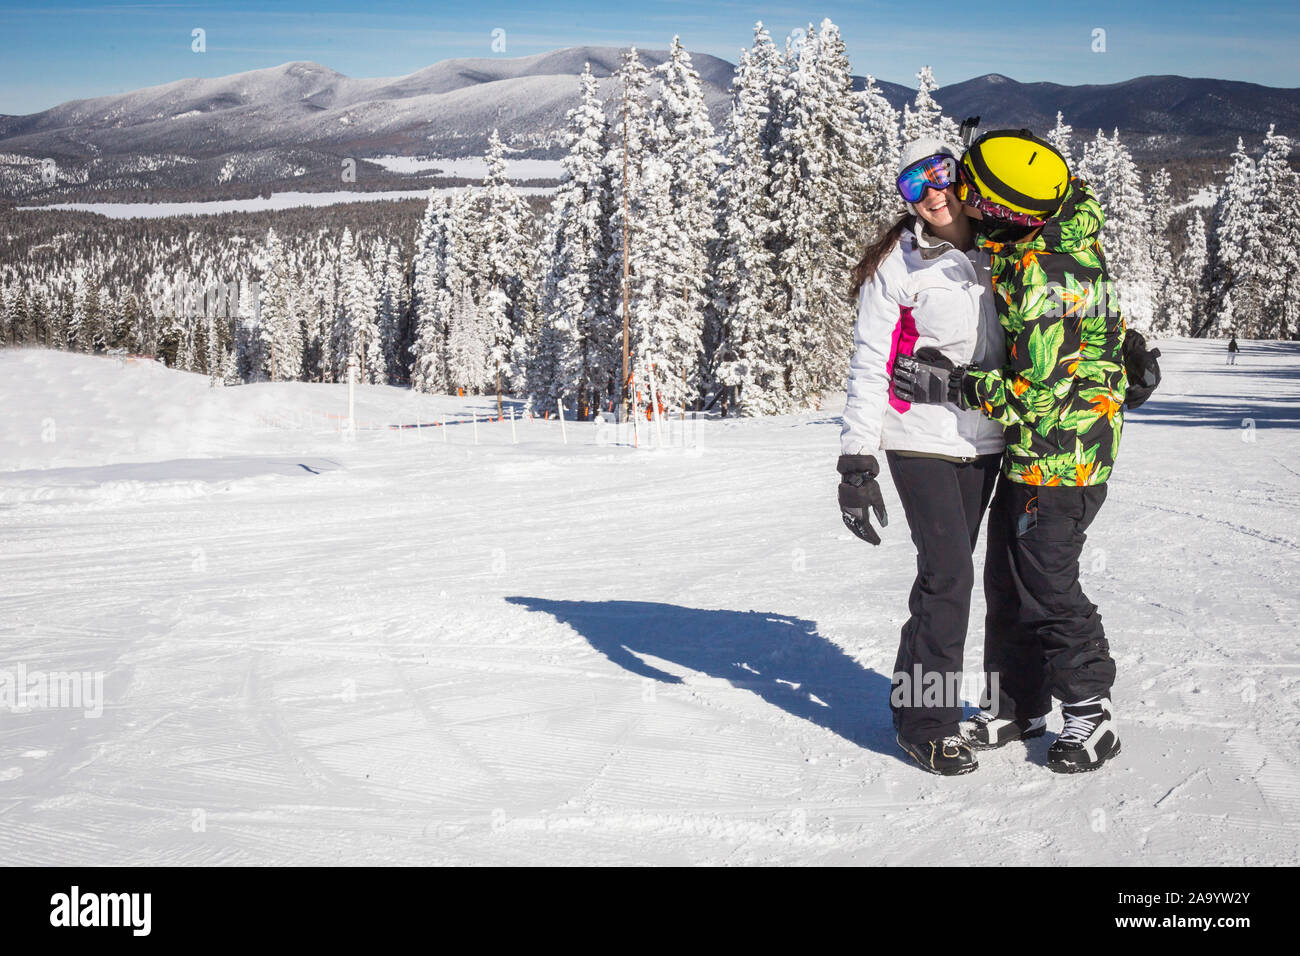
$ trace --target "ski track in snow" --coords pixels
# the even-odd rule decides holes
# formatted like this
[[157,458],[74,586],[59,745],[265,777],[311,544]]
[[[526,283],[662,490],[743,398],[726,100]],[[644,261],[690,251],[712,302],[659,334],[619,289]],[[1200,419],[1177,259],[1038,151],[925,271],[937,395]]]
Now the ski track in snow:
[[[665,863],[1296,864],[1300,817],[1300,599],[1296,591],[1300,521],[1300,347],[1252,342],[1233,369],[1224,367],[1221,343],[1162,342],[1165,383],[1128,421],[1116,474],[1083,556],[1083,586],[1102,612],[1120,671],[1115,696],[1125,752],[1101,773],[1059,778],[1043,767],[1049,737],[981,755],[977,774],[937,779],[907,763],[892,742],[885,696],[915,558],[893,486],[883,485],[892,522],[875,550],[848,535],[835,512],[839,397],[820,412],[758,420],[670,424],[670,440],[693,434],[694,446],[648,449],[597,442],[593,424],[538,422],[480,422],[477,446],[467,416],[495,416],[495,402],[358,387],[357,419],[377,425],[458,419],[457,426],[396,431],[375,427],[344,443],[327,416],[344,413],[347,387],[287,383],[209,390],[205,378],[111,359],[31,351],[0,354],[0,670],[92,672],[103,676],[103,715],[63,707],[0,713],[0,837],[13,864]],[[976,671],[982,651],[983,596],[976,592],[966,661]]]

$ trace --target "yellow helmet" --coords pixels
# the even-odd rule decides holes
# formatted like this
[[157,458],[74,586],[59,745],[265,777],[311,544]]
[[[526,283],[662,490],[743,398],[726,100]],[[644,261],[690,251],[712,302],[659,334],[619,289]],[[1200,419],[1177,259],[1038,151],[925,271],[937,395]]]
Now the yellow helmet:
[[983,134],[971,144],[962,157],[961,166],[965,179],[984,199],[1013,211],[1037,218],[1048,218],[1057,211],[1067,192],[1070,174],[1065,160],[1053,146],[1025,130],[995,130]]

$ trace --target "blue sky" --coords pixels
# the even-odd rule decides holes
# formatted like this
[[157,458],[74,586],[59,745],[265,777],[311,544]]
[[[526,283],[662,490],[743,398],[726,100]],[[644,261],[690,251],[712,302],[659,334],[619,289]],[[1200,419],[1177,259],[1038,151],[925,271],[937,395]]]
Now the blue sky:
[[[928,62],[942,85],[997,71],[1023,81],[1112,82],[1146,74],[1172,73],[1243,80],[1275,86],[1300,87],[1295,49],[1300,38],[1300,4],[1263,0],[1243,3],[1161,0],[955,2],[937,5],[930,0],[878,2],[827,0],[813,4],[735,2],[731,0],[565,0],[397,3],[389,0],[265,0],[261,3],[115,2],[0,2],[0,113],[31,113],[67,100],[124,91],[192,76],[216,76],[298,60],[313,60],[352,76],[398,76],[453,56],[520,56],[581,44],[664,48],[676,33],[688,48],[735,60],[760,18],[776,37],[828,16],[841,27],[855,71],[910,85],[917,69]],[[206,53],[191,50],[191,30],[206,30]],[[505,52],[492,51],[492,30],[505,30]],[[1105,52],[1092,51],[1094,30],[1105,30]]]

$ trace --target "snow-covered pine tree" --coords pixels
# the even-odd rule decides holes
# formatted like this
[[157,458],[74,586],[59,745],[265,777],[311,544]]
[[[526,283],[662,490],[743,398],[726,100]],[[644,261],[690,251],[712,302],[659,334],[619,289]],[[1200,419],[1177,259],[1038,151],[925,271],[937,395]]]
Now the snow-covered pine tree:
[[1151,175],[1146,191],[1145,204],[1148,213],[1149,255],[1152,262],[1154,298],[1151,331],[1156,334],[1167,334],[1176,324],[1174,299],[1181,293],[1175,277],[1175,265],[1171,251],[1170,225],[1173,217],[1173,207],[1170,195],[1171,176],[1166,169],[1161,168]]
[[446,283],[447,224],[451,214],[449,197],[433,189],[416,235],[413,289],[414,341],[410,349],[412,387],[423,392],[442,392],[451,388],[448,374],[447,338],[449,326],[451,295]]
[[250,283],[247,289],[247,295],[241,295],[236,310],[232,348],[235,373],[241,382],[254,382],[264,379],[269,360],[265,347],[266,341],[262,334],[260,318],[262,295],[261,286]]
[[54,348],[53,327],[55,319],[43,286],[38,283],[31,287],[28,297],[28,311],[31,330],[27,342],[49,348]]
[[[896,186],[898,162],[901,150],[899,116],[877,87],[873,76],[867,75],[865,89],[860,93],[862,125],[865,131],[869,159],[866,176],[870,192],[867,202],[866,218],[870,232],[887,228],[902,212],[901,201]],[[951,145],[955,148],[959,145],[954,140]]]
[[848,274],[867,238],[866,207],[871,188],[867,172],[870,160],[844,45],[834,24],[827,18],[816,31],[811,27],[796,48],[786,47],[792,58],[779,137],[774,156],[774,197],[780,224],[776,248],[779,256],[778,279],[781,285],[778,307],[785,321],[787,347],[783,358],[788,407],[816,406],[824,389],[837,387],[845,375],[854,312],[844,293]]
[[75,272],[70,287],[62,283],[51,282],[47,290],[48,298],[48,308],[51,318],[49,341],[52,347],[75,350],[74,342],[75,338],[74,317],[75,303]]
[[1256,279],[1255,287],[1258,297],[1255,310],[1258,317],[1255,335],[1262,338],[1294,338],[1300,329],[1300,303],[1296,300],[1300,287],[1297,276],[1300,271],[1300,178],[1290,164],[1291,139],[1275,131],[1275,126],[1271,124],[1264,140],[1264,150],[1256,168],[1255,190],[1261,234],[1268,242],[1251,251]]
[[490,348],[499,407],[502,390],[517,390],[525,385],[522,364],[535,308],[534,257],[530,213],[527,206],[506,177],[507,164],[498,131],[493,129],[486,158],[487,171],[480,203],[484,271],[478,288],[481,311],[494,322]]
[[334,266],[329,277],[333,285],[330,294],[334,304],[328,319],[328,329],[324,351],[325,380],[332,382],[345,381],[348,358],[353,352],[351,337],[351,325],[348,318],[347,299],[352,272],[352,264],[356,254],[354,238],[350,229],[346,226],[333,252]]
[[598,84],[587,63],[581,78],[581,101],[568,115],[561,181],[553,199],[547,222],[545,250],[548,267],[542,283],[538,333],[534,338],[528,369],[528,394],[534,407],[550,409],[560,397],[569,396],[579,416],[586,417],[613,398],[619,376],[621,323],[606,280],[614,250],[606,224],[613,211],[613,199],[603,155],[608,123],[600,102]]
[[8,282],[0,281],[0,347],[14,345],[14,331],[13,306],[16,299],[16,285],[12,286]]
[[1212,211],[1207,244],[1207,288],[1201,320],[1192,330],[1193,336],[1203,336],[1217,330],[1232,331],[1245,337],[1256,335],[1256,317],[1253,308],[1256,274],[1254,263],[1262,246],[1262,233],[1255,190],[1256,176],[1255,164],[1239,138],[1225,182],[1220,188]]
[[[448,219],[444,282],[450,294],[447,300],[448,360],[452,385],[476,391],[495,388],[490,375],[481,368],[476,357],[480,346],[484,351],[486,367],[491,368],[491,350],[494,340],[493,330],[487,327],[484,306],[489,291],[485,281],[488,271],[487,259],[488,249],[484,239],[482,194],[468,188],[453,198]],[[452,337],[459,321],[461,347],[453,350]],[[461,367],[458,373],[454,367],[458,361]],[[457,299],[467,300],[458,304]]]
[[656,70],[660,83],[660,95],[654,104],[654,120],[659,129],[657,161],[662,163],[667,177],[668,218],[657,239],[664,243],[667,271],[663,284],[662,320],[653,330],[655,340],[652,349],[658,395],[665,405],[683,408],[699,395],[703,370],[703,337],[709,269],[708,248],[716,236],[714,221],[719,157],[715,132],[708,114],[702,82],[678,36],[674,36],[668,58]]
[[371,384],[387,384],[387,365],[384,354],[383,334],[380,329],[379,320],[379,294],[382,277],[382,260],[377,258],[365,262],[371,283],[374,311],[369,330],[364,337],[365,359],[361,367],[361,380]]
[[1118,298],[1129,325],[1140,331],[1150,331],[1155,314],[1158,282],[1152,251],[1150,213],[1138,170],[1116,130],[1108,140],[1099,129],[1096,139],[1086,145],[1081,166],[1083,177],[1095,191],[1106,216],[1101,238]]
[[240,384],[242,380],[239,376],[235,348],[226,348],[223,356],[219,374],[223,386],[232,386]]
[[1190,335],[1204,323],[1203,306],[1207,290],[1207,266],[1208,260],[1206,226],[1201,211],[1195,210],[1188,223],[1183,255],[1174,276],[1173,287],[1176,291],[1176,297],[1171,297],[1169,334],[1180,335]]
[[208,345],[208,330],[209,324],[207,306],[207,296],[201,291],[204,287],[196,284],[197,293],[194,298],[194,311],[187,315],[187,330],[188,340],[186,352],[190,359],[185,367],[187,371],[206,374],[209,354]]
[[27,343],[31,337],[29,307],[26,286],[20,282],[15,282],[10,289],[5,309],[7,322],[5,337],[5,342],[10,345],[19,346]]
[[18,338],[18,322],[16,316],[18,298],[21,293],[21,287],[18,282],[3,284],[0,288],[0,347],[16,345]]
[[672,172],[661,156],[667,141],[667,130],[656,110],[647,116],[648,129],[642,136],[643,155],[630,209],[633,228],[629,280],[630,334],[630,361],[634,383],[642,406],[649,403],[648,372],[654,365],[659,381],[676,376],[664,374],[679,354],[679,331],[675,323],[675,300],[679,294],[674,279],[682,265],[678,256],[684,245],[671,200]]
[[390,384],[401,378],[399,349],[400,345],[400,326],[402,311],[402,293],[403,279],[396,247],[390,243],[385,243],[377,258],[377,270],[379,277],[377,310],[378,338],[377,343],[378,361],[382,371],[377,380]]
[[138,296],[134,291],[128,290],[122,298],[119,306],[111,312],[111,335],[109,343],[110,348],[122,348],[133,354],[141,351],[138,333],[140,326],[140,314],[141,308]]
[[351,231],[345,228],[339,249],[339,313],[336,335],[335,370],[336,380],[345,381],[349,359],[356,359],[359,381],[374,382],[373,361],[369,362],[369,350],[377,338],[375,282],[362,250],[358,249]]
[[777,261],[772,250],[778,227],[777,211],[772,199],[772,155],[785,60],[761,22],[755,25],[753,46],[742,53],[731,88],[732,104],[724,131],[718,191],[718,239],[713,247],[715,293],[710,310],[717,316],[708,343],[714,379],[736,396],[741,410],[749,414],[762,414],[784,408],[786,343],[777,307]]
[[291,279],[292,295],[290,301],[290,312],[293,317],[293,338],[298,344],[299,365],[297,380],[312,380],[316,371],[310,363],[312,358],[308,346],[316,336],[315,330],[318,326],[316,294],[314,287],[313,265],[306,256],[307,250],[299,248],[294,250],[292,255],[286,257]]
[[1071,172],[1074,173],[1074,162],[1072,154],[1072,141],[1073,131],[1072,127],[1064,122],[1062,112],[1058,111],[1056,117],[1056,126],[1046,134],[1045,139],[1061,154]]
[[301,286],[301,300],[304,319],[303,373],[306,380],[321,382],[334,380],[333,368],[332,337],[335,332],[339,290],[337,249],[325,230],[319,230],[303,251],[303,282]]
[[491,350],[491,335],[493,330],[489,328],[472,293],[468,278],[461,281],[452,297],[451,319],[448,340],[448,366],[451,385],[471,393],[483,390],[494,371]]
[[40,328],[38,322],[38,310],[41,306],[37,290],[29,290],[25,287],[20,287],[18,301],[15,312],[17,320],[17,344],[24,345],[33,344],[39,341]]
[[91,313],[91,295],[92,283],[84,268],[75,268],[72,274],[71,309],[67,329],[68,349],[89,354],[94,350],[95,329],[94,327],[97,316]]
[[508,388],[513,369],[511,362],[513,339],[511,324],[511,299],[499,285],[490,284],[478,305],[478,311],[488,344],[489,377],[486,386],[496,394],[498,415],[503,412],[503,394]]
[[257,263],[260,269],[259,296],[255,334],[262,340],[258,353],[261,363],[260,367],[250,370],[257,378],[264,374],[270,381],[293,381],[301,378],[303,348],[299,318],[296,311],[297,301],[296,285],[283,243],[273,229],[269,229]]
[[902,123],[901,140],[904,145],[923,137],[936,137],[955,148],[959,145],[959,128],[953,120],[943,115],[941,108],[932,96],[939,86],[929,65],[922,67],[916,75],[918,82],[918,90],[913,105],[904,104]]
[[7,285],[0,292],[0,345],[19,345],[23,338],[22,320],[18,317],[20,302],[24,302],[25,289],[19,280]]
[[617,290],[621,324],[618,345],[621,354],[618,391],[621,403],[630,403],[632,370],[630,348],[632,299],[632,260],[640,255],[646,217],[642,208],[642,165],[651,146],[647,141],[651,134],[648,112],[650,75],[633,46],[624,53],[621,65],[615,76],[615,93],[611,111],[615,117],[606,146],[605,163],[611,187],[611,213],[609,223],[613,251],[607,264],[606,283]]
[[213,297],[212,307],[208,310],[206,318],[205,341],[206,348],[205,369],[209,375],[210,387],[221,384],[220,370],[228,339],[227,319],[229,304],[223,287],[220,295]]

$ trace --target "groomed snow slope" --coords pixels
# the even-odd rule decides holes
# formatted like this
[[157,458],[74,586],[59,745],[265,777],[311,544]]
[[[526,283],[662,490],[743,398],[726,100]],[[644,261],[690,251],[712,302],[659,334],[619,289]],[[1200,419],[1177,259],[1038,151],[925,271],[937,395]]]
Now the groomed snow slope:
[[[1225,367],[1222,343],[1164,342],[1165,386],[1128,424],[1115,479],[1084,554],[1084,587],[1101,609],[1120,669],[1115,693],[1125,753],[1102,773],[1060,778],[1042,766],[1049,738],[981,755],[979,772],[957,779],[933,778],[901,759],[890,735],[886,694],[914,558],[894,489],[884,487],[891,522],[875,550],[844,531],[834,501],[839,398],[821,413],[670,428],[671,448],[635,450],[589,424],[528,423],[480,422],[476,446],[469,411],[495,412],[494,400],[423,397],[392,388],[358,388],[356,441],[338,435],[347,387],[287,383],[209,390],[205,378],[117,360],[46,352],[0,351],[0,677],[56,671],[102,676],[102,705],[0,711],[0,843],[10,864],[434,863],[942,863],[1293,864],[1300,861],[1300,347],[1250,342],[1237,367]],[[977,593],[966,663],[979,668],[983,601]],[[447,426],[397,432],[374,426],[446,420]]]

